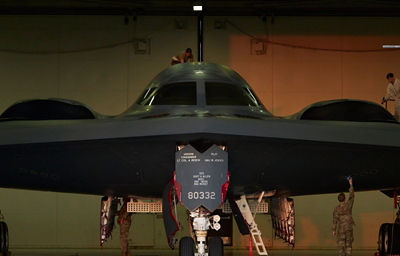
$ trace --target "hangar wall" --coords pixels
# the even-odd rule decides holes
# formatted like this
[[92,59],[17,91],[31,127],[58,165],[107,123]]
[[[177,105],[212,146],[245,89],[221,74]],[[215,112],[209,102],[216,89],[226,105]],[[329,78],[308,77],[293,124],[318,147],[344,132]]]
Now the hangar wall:
[[[102,114],[117,114],[125,110],[135,99],[153,76],[169,65],[170,57],[188,47],[192,47],[196,54],[196,19],[192,17],[138,17],[136,23],[132,19],[125,25],[123,17],[86,16],[0,16],[0,112],[16,101],[29,98],[59,97],[79,100]],[[400,18],[288,17],[274,17],[273,25],[269,16],[265,23],[259,17],[205,17],[205,60],[228,65],[237,71],[249,82],[268,109],[277,115],[291,114],[316,101],[337,98],[358,98],[379,102],[386,89],[385,74],[390,71],[398,74],[400,70],[400,51],[386,52],[353,52],[312,50],[259,42],[247,34],[272,41],[315,48],[356,49],[379,49],[383,43],[400,43],[399,25]],[[0,207],[10,225],[11,247],[70,248],[94,248],[98,246],[98,214],[100,197],[58,193],[0,189]],[[336,204],[336,195],[295,197],[297,216],[297,248],[336,248],[331,232],[332,211]],[[354,209],[355,227],[355,248],[376,248],[376,241],[379,224],[393,220],[392,201],[379,192],[358,192]],[[167,248],[160,216],[146,215],[135,215],[131,236],[134,246]],[[268,245],[274,248],[288,248],[284,244],[272,239],[269,216],[258,216],[259,223]],[[133,38],[151,40],[149,55],[135,51],[135,43],[123,43]],[[245,248],[248,244],[248,237],[240,238],[234,227],[234,248]],[[114,230],[114,240],[106,247],[119,247],[118,230]],[[183,234],[188,231],[185,224]]]

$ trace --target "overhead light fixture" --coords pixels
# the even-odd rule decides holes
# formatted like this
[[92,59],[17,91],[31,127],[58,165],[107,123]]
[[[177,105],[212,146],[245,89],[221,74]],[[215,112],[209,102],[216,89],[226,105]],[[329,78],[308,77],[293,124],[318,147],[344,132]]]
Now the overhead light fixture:
[[193,7],[193,11],[202,11],[202,7],[203,9],[202,5],[194,5]]
[[382,48],[400,48],[400,45],[382,45]]
[[200,1],[194,1],[193,6],[193,11],[202,11],[203,9],[202,2]]

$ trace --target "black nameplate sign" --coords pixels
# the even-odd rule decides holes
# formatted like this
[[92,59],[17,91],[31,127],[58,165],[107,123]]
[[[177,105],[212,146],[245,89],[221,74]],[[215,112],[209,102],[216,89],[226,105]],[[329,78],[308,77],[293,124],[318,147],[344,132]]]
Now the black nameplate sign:
[[228,153],[224,151],[216,145],[211,146],[208,150],[203,153],[198,152],[197,150],[190,145],[188,145],[176,153],[176,178],[175,182],[178,183],[176,187],[180,187],[180,195],[178,195],[181,202],[188,210],[192,211],[201,206],[206,207],[211,213],[221,205],[223,198],[223,186],[229,181],[228,170]]

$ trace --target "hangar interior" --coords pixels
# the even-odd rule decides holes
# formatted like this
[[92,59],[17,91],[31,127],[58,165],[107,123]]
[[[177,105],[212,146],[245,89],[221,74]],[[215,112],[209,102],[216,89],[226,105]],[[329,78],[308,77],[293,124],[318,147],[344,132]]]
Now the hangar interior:
[[[151,79],[169,65],[171,57],[191,46],[197,58],[197,17],[193,15],[122,15],[71,13],[42,14],[25,12],[17,14],[2,9],[0,20],[0,108],[1,112],[17,101],[35,98],[65,98],[80,101],[99,113],[113,115],[121,113],[133,103]],[[204,17],[204,60],[230,66],[246,79],[267,109],[277,116],[290,115],[317,101],[346,98],[369,100],[379,104],[386,91],[386,73],[392,72],[399,77],[400,67],[400,51],[382,49],[382,44],[400,44],[400,17],[374,15],[372,10],[370,15],[339,16],[329,15],[273,15],[213,15]],[[10,227],[10,249],[49,248],[98,248],[100,196],[43,192],[9,189],[0,189],[0,209]],[[335,240],[331,232],[333,210],[337,203],[337,194],[320,195],[295,197],[297,237],[296,249],[336,249]],[[379,225],[385,222],[392,222],[395,216],[392,199],[378,191],[357,192],[357,177],[354,176],[356,196],[353,214],[356,223],[354,249],[376,249]],[[133,218],[130,237],[132,247],[164,249],[168,247],[165,237],[161,216],[156,214],[135,214]],[[256,218],[268,249],[289,249],[287,245],[273,238],[270,216],[261,214]],[[241,237],[234,223],[232,249],[248,249],[248,237]],[[119,248],[118,227],[113,237],[104,248]],[[181,218],[182,226],[179,236],[187,235],[186,218]],[[389,110],[393,113],[393,104],[389,103]],[[181,208],[180,217],[186,213]]]

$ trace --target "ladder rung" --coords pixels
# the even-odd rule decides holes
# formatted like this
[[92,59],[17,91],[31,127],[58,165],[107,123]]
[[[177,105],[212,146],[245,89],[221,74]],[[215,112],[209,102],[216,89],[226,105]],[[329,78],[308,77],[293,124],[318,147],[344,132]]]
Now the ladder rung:
[[262,239],[261,232],[256,228],[255,228],[251,230],[251,233],[253,240],[255,246],[259,255],[268,255],[267,251],[265,247]]
[[245,196],[241,196],[241,199],[237,201],[236,202],[243,216],[246,220],[249,225],[251,237],[258,254],[262,256],[268,256],[268,253],[264,245],[264,243],[262,239],[261,233],[257,226],[257,224],[255,223],[253,215],[248,204]]

